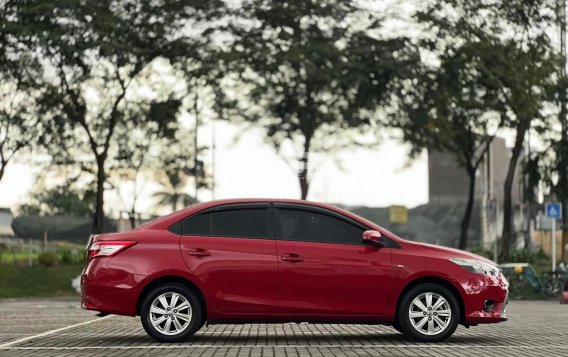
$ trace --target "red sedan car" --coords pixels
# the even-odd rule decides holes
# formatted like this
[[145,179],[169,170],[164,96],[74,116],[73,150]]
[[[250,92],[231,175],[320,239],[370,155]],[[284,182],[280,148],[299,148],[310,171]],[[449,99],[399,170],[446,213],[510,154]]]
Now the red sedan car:
[[324,204],[293,200],[240,199],[202,203],[158,219],[129,232],[92,236],[88,245],[88,262],[81,279],[83,308],[107,314],[140,316],[143,327],[150,336],[160,341],[170,342],[183,340],[198,331],[205,323],[288,322],[386,324],[415,339],[423,341],[439,341],[451,336],[459,324],[467,326],[505,321],[508,283],[494,263],[482,257],[458,250],[404,240],[373,223],[341,209]]

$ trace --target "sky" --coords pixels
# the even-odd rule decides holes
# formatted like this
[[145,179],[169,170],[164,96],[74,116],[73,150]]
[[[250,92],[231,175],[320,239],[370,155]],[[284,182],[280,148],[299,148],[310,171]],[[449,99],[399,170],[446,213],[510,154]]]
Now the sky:
[[[385,139],[377,147],[370,149],[360,149],[345,151],[332,157],[316,152],[310,157],[318,168],[312,177],[312,182],[308,199],[321,202],[382,207],[394,204],[402,204],[411,207],[426,203],[428,199],[427,159],[425,154],[410,164],[407,157],[408,147],[393,139]],[[241,134],[238,142],[234,138],[242,131],[233,124],[215,121],[215,193],[203,189],[198,196],[201,201],[208,201],[212,199],[260,197],[279,198],[299,198],[300,193],[297,177],[293,169],[280,157],[276,154],[272,147],[264,143],[262,130],[257,129]],[[17,162],[13,162],[8,166],[5,176],[0,183],[0,207],[14,207],[27,199],[27,193],[34,183],[38,169],[28,165],[29,158],[22,158]],[[141,193],[138,208],[139,212],[148,212],[153,209],[154,203],[150,195],[159,187],[148,181]],[[112,214],[121,209],[116,193],[106,191],[107,210]],[[199,133],[200,145],[211,145],[213,134],[211,126],[203,126]],[[203,158],[207,165],[211,165],[213,155],[209,152]],[[187,192],[193,194],[193,188],[189,184]]]

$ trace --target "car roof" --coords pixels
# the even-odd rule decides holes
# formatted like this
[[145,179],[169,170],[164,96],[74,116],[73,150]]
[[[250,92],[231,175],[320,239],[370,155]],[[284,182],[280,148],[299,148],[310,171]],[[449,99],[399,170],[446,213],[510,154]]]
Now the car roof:
[[316,207],[323,208],[342,214],[348,217],[372,227],[375,229],[383,229],[374,223],[347,211],[331,205],[323,203],[311,201],[295,199],[273,198],[235,198],[233,199],[223,199],[200,203],[188,207],[170,214],[151,221],[137,228],[138,229],[166,229],[171,225],[190,215],[206,209],[218,206],[233,204],[258,203],[282,203],[293,204]]

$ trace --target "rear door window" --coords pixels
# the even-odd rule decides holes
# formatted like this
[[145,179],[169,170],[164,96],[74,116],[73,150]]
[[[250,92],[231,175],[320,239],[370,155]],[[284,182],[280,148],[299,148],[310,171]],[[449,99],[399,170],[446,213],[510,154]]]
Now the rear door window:
[[243,238],[270,238],[269,213],[268,204],[264,207],[251,207],[245,208],[235,207],[231,207],[216,209],[210,212],[200,213],[189,217],[184,220],[182,226],[182,235],[230,237]]

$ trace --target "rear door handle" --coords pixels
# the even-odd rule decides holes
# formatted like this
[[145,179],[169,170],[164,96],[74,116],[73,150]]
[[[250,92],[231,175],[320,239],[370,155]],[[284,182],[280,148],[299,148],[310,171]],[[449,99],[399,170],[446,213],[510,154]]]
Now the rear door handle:
[[281,256],[281,260],[287,262],[295,263],[304,261],[303,257],[297,254],[293,253],[287,253],[282,255]]
[[206,257],[211,255],[209,251],[205,249],[199,248],[194,248],[196,249],[191,249],[188,253],[189,255],[199,257]]

